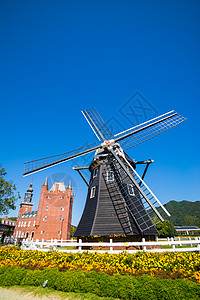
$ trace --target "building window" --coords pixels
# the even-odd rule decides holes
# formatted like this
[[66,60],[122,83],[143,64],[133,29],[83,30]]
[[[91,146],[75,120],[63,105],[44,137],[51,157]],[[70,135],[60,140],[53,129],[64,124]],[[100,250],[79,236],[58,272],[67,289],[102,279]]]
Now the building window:
[[51,199],[51,196],[46,197],[49,199]]
[[46,206],[46,211],[48,211],[49,205]]
[[26,212],[28,209],[29,208],[26,208]]
[[62,234],[61,233],[61,231],[58,231],[58,235]]
[[41,234],[44,235],[44,231],[41,231]]
[[64,209],[62,204],[61,207],[61,211],[65,210]]
[[45,215],[44,221],[48,220],[47,219],[47,215]]
[[108,171],[107,174],[107,181],[114,181],[114,172],[112,171]]
[[35,222],[37,221],[34,220],[33,226],[35,226]]
[[62,215],[60,215],[60,218],[59,220],[61,223],[62,219]]
[[23,227],[23,222],[22,220],[21,227]]
[[59,199],[62,199],[64,197],[59,197]]
[[93,172],[93,178],[95,178],[97,176],[98,170],[96,167]]
[[21,225],[21,222],[19,222],[18,227],[22,226]]
[[26,225],[26,220],[24,223],[24,228]]
[[133,190],[133,185],[129,184],[127,185],[128,187],[128,191],[131,196],[135,196],[134,189]]
[[30,225],[31,221],[28,222],[28,227],[30,227]]
[[94,187],[96,186],[92,187],[91,191],[90,198],[94,198],[95,194],[95,191],[96,187]]

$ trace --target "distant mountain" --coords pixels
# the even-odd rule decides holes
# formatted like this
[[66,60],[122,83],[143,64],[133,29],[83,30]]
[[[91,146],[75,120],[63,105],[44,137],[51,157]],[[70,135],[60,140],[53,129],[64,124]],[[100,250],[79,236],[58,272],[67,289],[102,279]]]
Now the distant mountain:
[[[171,215],[171,222],[172,222],[174,226],[196,226],[200,227],[200,201],[192,202],[184,200],[179,202],[174,200],[170,201],[164,205]],[[167,216],[166,219],[170,219]]]

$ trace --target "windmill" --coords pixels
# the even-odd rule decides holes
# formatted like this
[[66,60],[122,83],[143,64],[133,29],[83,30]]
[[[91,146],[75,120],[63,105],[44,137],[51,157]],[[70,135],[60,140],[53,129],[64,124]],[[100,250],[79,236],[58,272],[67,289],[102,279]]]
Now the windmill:
[[[88,186],[88,190],[86,202],[84,210],[74,236],[93,236],[98,235],[102,236],[115,235],[122,235],[138,237],[154,237],[157,233],[154,223],[164,221],[161,211],[170,216],[169,212],[166,209],[143,180],[148,167],[153,161],[149,160],[140,162],[135,162],[127,155],[125,151],[130,148],[142,143],[183,122],[186,119],[174,111],[166,113],[115,135],[108,128],[95,108],[91,108],[82,112],[85,118],[95,134],[100,144],[93,143],[69,152],[40,159],[24,163],[24,176],[87,154],[95,151],[94,158],[89,166],[83,167],[75,167]],[[136,172],[136,164],[147,164],[142,177]],[[89,169],[91,174],[89,184],[81,172],[82,169]]]

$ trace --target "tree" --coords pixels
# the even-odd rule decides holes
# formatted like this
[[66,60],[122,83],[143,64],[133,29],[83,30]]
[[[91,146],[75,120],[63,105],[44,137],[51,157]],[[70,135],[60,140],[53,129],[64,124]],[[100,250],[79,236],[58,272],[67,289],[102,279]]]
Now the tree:
[[10,208],[14,210],[16,208],[14,204],[20,197],[19,193],[16,193],[16,188],[12,181],[6,181],[5,178],[6,174],[7,174],[4,168],[1,167],[1,163],[0,166],[0,215],[7,214]]
[[[168,220],[163,221],[165,222],[161,222],[156,225],[156,228],[158,232],[159,237],[172,237],[174,232],[175,235],[176,233],[174,226],[170,223],[170,221]],[[173,232],[172,234],[172,230],[173,228]]]
[[71,225],[70,233],[70,237],[73,237],[73,233],[74,234],[77,227],[73,225]]

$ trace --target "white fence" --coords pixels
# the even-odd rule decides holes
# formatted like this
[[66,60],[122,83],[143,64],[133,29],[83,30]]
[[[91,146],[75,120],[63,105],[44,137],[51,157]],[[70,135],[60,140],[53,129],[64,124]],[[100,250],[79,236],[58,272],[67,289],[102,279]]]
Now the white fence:
[[[159,252],[173,252],[196,251],[200,251],[200,237],[196,237],[193,239],[189,237],[187,238],[182,238],[178,237],[178,238],[157,239],[156,241],[146,241],[142,238],[142,242],[113,242],[112,238],[109,242],[82,242],[81,238],[78,241],[74,240],[64,241],[66,240],[57,240],[41,241],[37,240],[34,242],[30,240],[22,240],[21,250],[36,250],[48,252],[49,251],[55,250],[59,252],[69,252],[74,253],[86,251],[91,252],[95,252],[106,253],[104,252],[113,253],[119,253],[125,251],[129,253],[134,253],[138,251]],[[92,247],[96,247],[96,249],[89,249]],[[106,249],[98,249],[103,247],[106,247]],[[135,248],[130,251],[130,247]],[[84,247],[89,247],[88,249],[84,249]],[[114,249],[117,247],[119,249]]]

